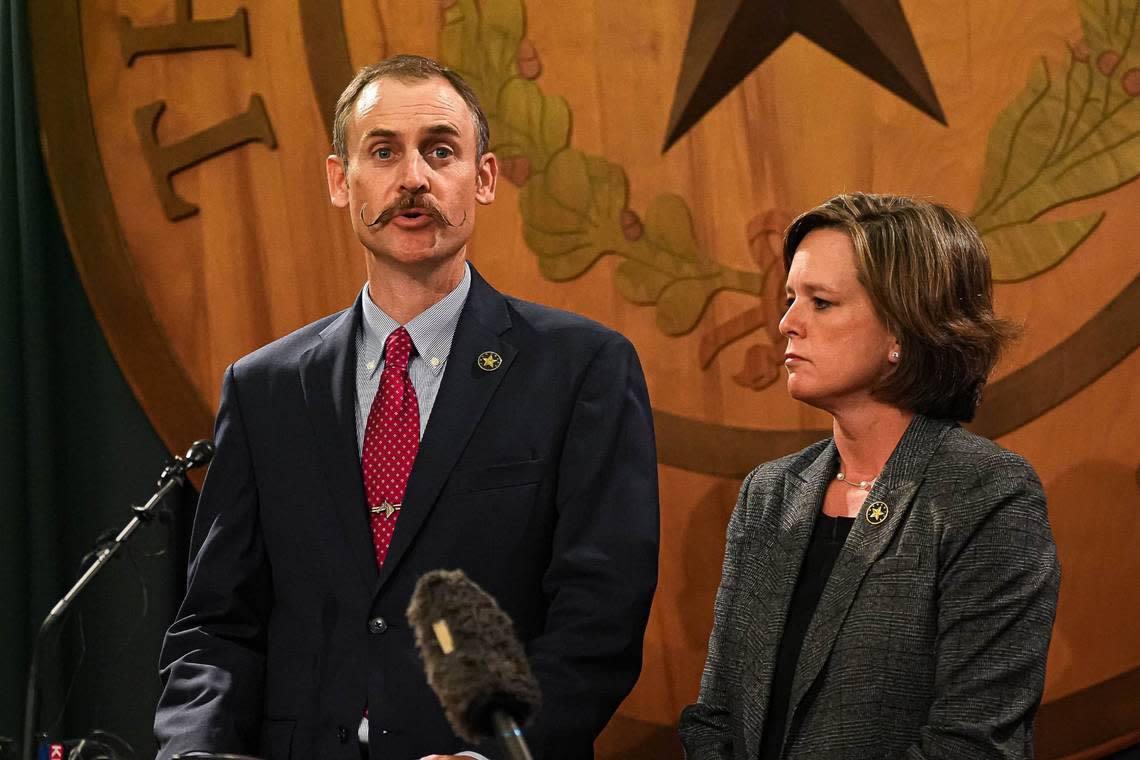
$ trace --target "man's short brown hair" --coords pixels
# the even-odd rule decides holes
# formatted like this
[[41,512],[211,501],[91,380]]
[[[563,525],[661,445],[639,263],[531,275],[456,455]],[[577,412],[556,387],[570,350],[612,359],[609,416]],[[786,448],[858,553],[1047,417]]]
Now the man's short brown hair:
[[873,391],[875,397],[904,409],[939,418],[966,421],[973,419],[983,387],[1004,346],[1017,329],[993,313],[991,269],[986,247],[967,217],[942,205],[910,197],[853,193],[838,195],[795,219],[784,234],[784,264],[787,271],[802,240],[815,229],[833,229],[846,233],[853,245],[858,278],[869,294],[875,310],[900,343],[900,360]]
[[384,78],[389,78],[404,82],[425,80],[434,77],[443,78],[453,87],[467,105],[471,113],[476,132],[476,159],[480,157],[487,151],[489,144],[489,127],[487,118],[473,90],[458,73],[429,58],[415,55],[398,55],[360,69],[339,97],[335,108],[332,140],[334,152],[346,166],[348,161],[347,128],[350,113],[362,90],[371,82]]

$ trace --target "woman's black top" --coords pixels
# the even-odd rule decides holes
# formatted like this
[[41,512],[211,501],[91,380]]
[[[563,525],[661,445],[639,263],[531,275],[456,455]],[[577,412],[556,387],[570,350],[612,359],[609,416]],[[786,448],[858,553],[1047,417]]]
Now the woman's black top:
[[[794,673],[808,627],[839,552],[845,542],[855,518],[847,517],[831,517],[820,512],[817,516],[796,586],[793,592],[783,633],[780,640],[759,755],[759,760],[778,760],[782,744]],[[810,691],[801,704],[801,709],[806,709],[811,698]]]

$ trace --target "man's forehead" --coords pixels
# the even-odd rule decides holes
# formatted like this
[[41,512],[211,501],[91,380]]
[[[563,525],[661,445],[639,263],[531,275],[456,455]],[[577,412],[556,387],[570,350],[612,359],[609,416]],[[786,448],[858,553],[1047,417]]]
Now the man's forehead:
[[354,105],[353,114],[358,125],[363,127],[363,132],[379,127],[394,131],[416,130],[442,124],[449,124],[463,136],[473,129],[472,119],[468,117],[466,103],[448,81],[440,77],[412,80],[405,80],[389,77],[383,77],[367,84],[361,91]]

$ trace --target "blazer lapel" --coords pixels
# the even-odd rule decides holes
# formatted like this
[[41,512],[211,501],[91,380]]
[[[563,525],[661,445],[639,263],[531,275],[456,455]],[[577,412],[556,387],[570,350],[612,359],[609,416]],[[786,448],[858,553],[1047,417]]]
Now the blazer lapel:
[[[931,457],[949,428],[947,424],[916,415],[908,427],[869,494],[836,561],[808,628],[796,668],[785,729],[786,738],[803,697],[818,677],[831,652],[843,622],[868,570],[890,545],[905,519]],[[823,484],[825,488],[831,476],[831,467],[825,472]]]
[[[459,319],[439,392],[433,407],[409,480],[399,520],[383,567],[375,584],[374,593],[378,593],[411,545],[437,501],[443,487],[481,418],[491,398],[508,372],[517,354],[517,349],[500,337],[512,325],[505,298],[484,281],[472,267],[472,281],[467,300]],[[476,361],[484,352],[495,352],[501,359],[501,364],[492,371],[480,369]]]
[[302,355],[300,362],[301,381],[307,409],[319,446],[319,456],[335,516],[348,549],[349,562],[354,566],[366,592],[371,590],[377,571],[359,462],[356,433],[355,377],[356,339],[361,317],[361,304],[359,296],[351,309],[344,312],[320,333],[320,343]]
[[747,723],[745,740],[749,758],[758,754],[776,662],[775,658],[783,631],[792,594],[835,459],[835,445],[830,443],[816,457],[800,468],[792,468],[785,474],[783,493],[767,506],[760,530],[770,531],[775,538],[756,568],[759,576],[756,592],[761,610],[754,624],[756,629],[747,635],[754,639],[748,646],[750,651],[767,653],[766,657],[745,657],[744,689],[745,693],[744,703],[757,707],[748,713],[758,719]]

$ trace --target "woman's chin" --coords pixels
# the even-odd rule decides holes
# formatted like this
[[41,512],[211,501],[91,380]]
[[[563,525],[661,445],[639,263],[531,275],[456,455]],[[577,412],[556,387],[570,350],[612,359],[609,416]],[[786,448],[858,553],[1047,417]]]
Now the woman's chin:
[[795,384],[789,378],[788,389],[789,396],[796,401],[817,409],[833,414],[837,406],[836,399],[827,394],[819,392],[819,389],[806,387],[802,384]]
[[802,378],[797,378],[794,374],[789,376],[786,386],[789,396],[794,400],[804,403],[811,404],[815,394],[812,393],[810,388],[803,382]]

